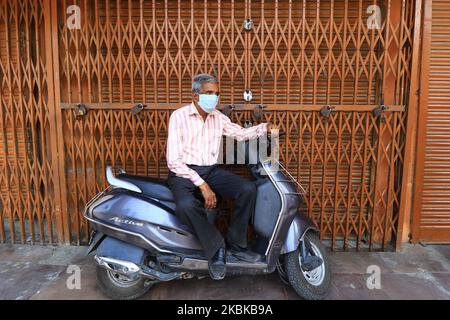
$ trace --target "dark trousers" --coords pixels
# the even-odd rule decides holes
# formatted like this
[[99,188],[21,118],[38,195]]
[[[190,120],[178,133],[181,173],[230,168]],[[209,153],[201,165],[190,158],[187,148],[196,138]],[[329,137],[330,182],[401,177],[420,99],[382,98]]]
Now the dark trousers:
[[[219,167],[218,165],[208,166],[198,166],[190,165],[189,167],[197,172],[217,195],[235,200],[235,211],[226,237],[228,243],[238,245],[241,247],[247,247],[247,230],[250,218],[253,212],[256,198],[256,187],[254,183]],[[183,223],[191,227],[195,232],[205,252],[206,258],[211,259],[220,247],[225,244],[222,236],[215,226],[208,221],[204,204],[194,193],[199,190],[189,179],[178,177],[172,172],[169,172],[168,185],[173,193],[176,204],[176,215]]]

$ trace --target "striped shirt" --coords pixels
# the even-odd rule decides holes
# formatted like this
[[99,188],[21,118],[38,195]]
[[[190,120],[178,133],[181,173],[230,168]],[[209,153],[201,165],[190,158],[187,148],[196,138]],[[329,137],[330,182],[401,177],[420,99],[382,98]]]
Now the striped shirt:
[[239,141],[257,138],[267,132],[267,123],[260,124],[249,128],[244,128],[234,123],[226,116],[217,110],[207,115],[205,122],[193,103],[175,110],[170,117],[169,124],[166,155],[168,168],[178,176],[189,179],[197,186],[201,185],[204,181],[197,172],[188,167],[188,165],[210,166],[217,163],[221,141],[223,135],[234,138]]

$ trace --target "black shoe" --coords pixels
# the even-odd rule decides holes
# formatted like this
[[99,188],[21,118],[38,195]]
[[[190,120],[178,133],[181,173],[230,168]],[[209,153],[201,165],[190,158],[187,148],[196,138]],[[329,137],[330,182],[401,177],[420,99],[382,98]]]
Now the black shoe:
[[259,254],[250,250],[247,248],[243,248],[237,245],[231,244],[233,245],[229,245],[229,253],[234,256],[238,259],[247,262],[257,262],[262,260],[262,256]]
[[216,280],[220,280],[224,278],[225,276],[226,267],[225,252],[225,248],[221,246],[215,254],[211,259],[208,264],[209,273],[212,279]]

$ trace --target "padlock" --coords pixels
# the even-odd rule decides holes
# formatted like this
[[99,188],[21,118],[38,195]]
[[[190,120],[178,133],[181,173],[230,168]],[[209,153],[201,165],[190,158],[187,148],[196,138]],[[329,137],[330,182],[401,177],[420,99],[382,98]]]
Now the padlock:
[[244,30],[248,31],[252,30],[253,27],[253,23],[252,19],[248,18],[244,20],[243,25]]
[[246,89],[243,94],[244,99],[247,103],[248,102],[252,101],[252,91],[248,89]]

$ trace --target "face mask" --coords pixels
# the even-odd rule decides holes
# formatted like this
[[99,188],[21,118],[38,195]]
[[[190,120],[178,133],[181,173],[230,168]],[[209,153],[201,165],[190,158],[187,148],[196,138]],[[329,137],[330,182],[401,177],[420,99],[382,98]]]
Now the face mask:
[[217,105],[218,101],[218,96],[213,94],[199,94],[199,101],[198,103],[201,108],[207,113],[212,113],[215,109]]

